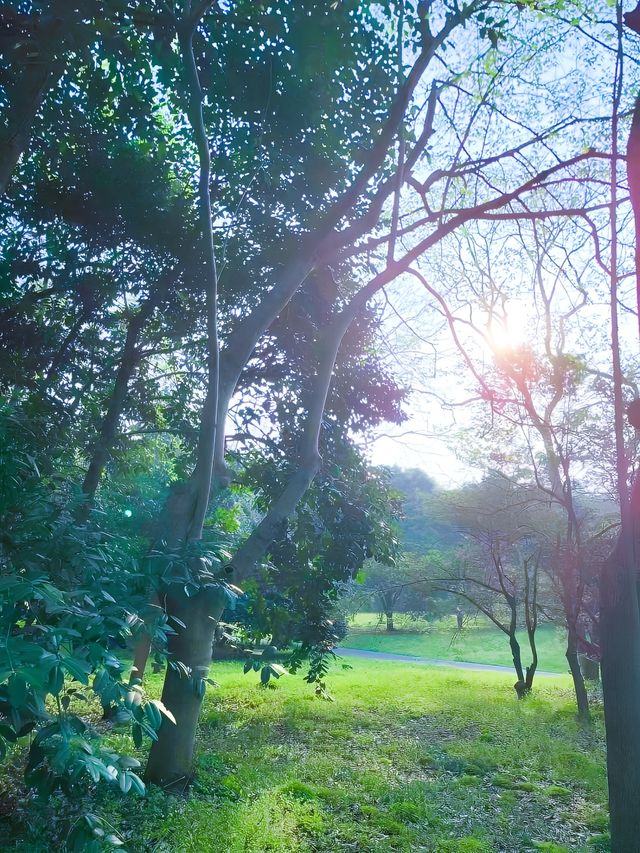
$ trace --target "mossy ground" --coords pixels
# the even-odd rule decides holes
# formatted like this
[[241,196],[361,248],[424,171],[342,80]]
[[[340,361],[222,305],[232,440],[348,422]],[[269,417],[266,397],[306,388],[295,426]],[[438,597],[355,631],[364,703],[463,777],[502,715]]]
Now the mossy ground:
[[[455,618],[451,617],[432,623],[411,620],[400,615],[395,619],[397,630],[391,633],[385,632],[385,622],[380,620],[378,614],[364,613],[358,615],[351,621],[349,634],[341,644],[345,647],[410,655],[420,657],[509,666],[513,664],[507,636],[487,620],[481,617],[469,621],[461,631],[457,631]],[[552,625],[541,625],[536,634],[539,659],[539,669],[552,672],[568,672],[568,667],[565,656],[566,642],[564,630]],[[521,645],[523,664],[528,664],[531,658],[526,633],[518,637]]]
[[[212,673],[221,685],[207,693],[199,736],[197,778],[188,797],[169,797],[156,788],[143,798],[102,793],[89,806],[121,829],[129,853],[375,853],[394,851],[441,853],[511,853],[540,850],[577,853],[606,850],[606,783],[601,714],[596,711],[593,726],[587,730],[576,724],[570,681],[558,678],[539,681],[534,695],[520,703],[515,699],[511,678],[497,674],[432,669],[357,660],[352,670],[336,669],[329,678],[334,703],[319,700],[299,676],[283,676],[274,691],[258,687],[255,674],[243,676],[237,664],[217,664]],[[0,836],[0,849],[33,853],[64,849],[53,815],[61,801],[44,808],[40,816]],[[151,678],[149,692],[159,693],[160,677]],[[113,733],[112,737],[123,747],[124,736]]]

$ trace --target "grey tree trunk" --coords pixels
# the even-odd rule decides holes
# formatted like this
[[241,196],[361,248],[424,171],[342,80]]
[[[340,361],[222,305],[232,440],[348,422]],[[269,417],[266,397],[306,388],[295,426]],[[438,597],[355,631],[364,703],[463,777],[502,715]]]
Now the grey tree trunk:
[[521,648],[514,632],[513,634],[509,634],[509,642],[514,666],[518,680],[524,686],[525,680],[521,655]]
[[[197,727],[211,662],[211,653],[216,623],[220,619],[224,606],[224,596],[213,597],[205,588],[189,599],[185,596],[181,584],[167,590],[165,605],[168,612],[180,619],[186,625],[169,642],[170,661],[166,674],[162,694],[162,701],[175,717],[176,725],[164,718],[156,741],[151,750],[145,773],[146,779],[170,790],[184,790],[192,780]],[[181,662],[188,670],[190,675],[185,675],[183,669],[175,667],[174,662]]]
[[604,566],[601,579],[601,670],[604,700],[604,711],[607,740],[607,762],[612,849],[613,853],[637,853],[640,836],[640,623],[636,584],[637,564],[634,543],[628,533],[623,533],[613,553]]
[[588,696],[582,671],[579,663],[578,654],[578,638],[574,630],[570,627],[568,633],[567,642],[566,657],[573,681],[576,698],[579,719],[583,722],[587,722],[590,717]]
[[[621,530],[614,550],[602,567],[600,579],[600,629],[601,667],[607,747],[607,762],[612,853],[636,853],[640,836],[640,617],[637,585],[640,508],[640,482],[636,476],[630,496],[624,432],[625,405],[622,391],[623,375],[621,362],[618,311],[617,220],[618,175],[617,170],[618,138],[618,117],[622,87],[621,62],[617,63],[612,116],[611,222],[610,305],[614,407],[614,428],[618,491],[621,515]],[[627,149],[627,171],[636,227],[636,259],[640,240],[640,97],[636,102]],[[639,8],[624,20],[634,31],[640,33]],[[618,55],[622,56],[621,8],[618,10]],[[640,263],[636,268],[636,290],[640,299]]]
[[[210,187],[211,165],[208,139],[203,114],[203,95],[193,49],[193,35],[209,4],[205,3],[192,12],[190,4],[185,4],[185,16],[175,21],[188,97],[187,115],[197,147],[199,163],[199,212],[202,246],[201,283],[206,291],[206,318],[208,357],[207,393],[201,412],[196,462],[190,479],[171,494],[165,508],[166,528],[165,541],[170,548],[179,549],[188,543],[201,539],[211,491],[218,420],[218,397],[220,368],[217,307],[218,277],[213,237]],[[147,780],[167,788],[185,787],[191,779],[198,720],[205,691],[215,629],[224,607],[224,594],[220,586],[202,586],[194,596],[186,596],[184,580],[159,590],[167,613],[178,620],[177,631],[168,642],[169,662],[161,699],[175,717],[175,726],[165,718],[150,753],[145,775]]]

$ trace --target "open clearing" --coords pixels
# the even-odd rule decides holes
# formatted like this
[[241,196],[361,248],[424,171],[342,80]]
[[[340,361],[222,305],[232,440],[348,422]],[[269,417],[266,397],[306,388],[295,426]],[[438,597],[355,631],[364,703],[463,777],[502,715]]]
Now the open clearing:
[[[350,671],[337,667],[328,680],[335,702],[320,701],[299,676],[284,676],[273,690],[258,688],[255,674],[244,676],[237,663],[216,664],[211,673],[221,685],[207,693],[199,734],[198,775],[190,798],[169,798],[156,788],[144,799],[101,793],[91,806],[124,830],[128,853],[380,853],[387,851],[442,853],[515,853],[539,850],[555,853],[583,853],[608,850],[605,764],[601,714],[597,709],[592,730],[583,730],[575,723],[573,694],[568,678],[539,679],[534,696],[518,703],[511,688],[512,677],[497,674],[456,671],[357,660]],[[55,826],[66,807],[55,798],[36,815],[32,804],[28,821],[20,822],[20,806],[0,834],[0,849],[34,853],[61,849]],[[150,678],[150,692],[160,693],[160,676]],[[126,750],[124,737],[114,733],[111,741]]]
[[[396,618],[397,630],[388,634],[376,613],[361,613],[350,624],[349,633],[340,645],[350,648],[409,655],[418,657],[508,666],[513,665],[507,636],[484,618],[470,621],[461,632],[456,631],[455,617],[447,618],[435,623],[414,622],[401,615]],[[547,624],[539,627],[536,633],[539,662],[539,669],[554,672],[568,672],[565,656],[565,633],[563,629]],[[526,634],[521,632],[518,637],[521,647],[524,666],[530,662],[530,653]]]

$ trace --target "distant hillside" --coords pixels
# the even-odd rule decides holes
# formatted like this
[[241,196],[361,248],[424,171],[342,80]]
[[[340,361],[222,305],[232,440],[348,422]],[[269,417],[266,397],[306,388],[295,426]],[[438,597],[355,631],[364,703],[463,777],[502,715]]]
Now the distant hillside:
[[391,484],[403,497],[403,517],[399,522],[403,549],[407,551],[422,554],[432,549],[454,546],[460,542],[460,534],[453,526],[442,520],[441,513],[435,512],[435,503],[437,499],[437,485],[422,469],[403,469],[391,466]]

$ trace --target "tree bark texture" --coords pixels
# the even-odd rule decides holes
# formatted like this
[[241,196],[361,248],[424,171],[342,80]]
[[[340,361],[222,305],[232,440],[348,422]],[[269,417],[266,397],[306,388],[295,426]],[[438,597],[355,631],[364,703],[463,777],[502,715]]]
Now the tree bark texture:
[[[167,591],[165,603],[166,610],[185,624],[169,642],[170,662],[166,673],[161,700],[175,717],[175,724],[164,718],[156,741],[151,748],[145,774],[147,780],[171,790],[184,790],[190,783],[193,773],[195,737],[210,666],[215,627],[224,610],[224,596],[212,597],[205,588],[189,599],[185,596],[181,586],[177,585]],[[176,667],[175,662],[182,664],[188,671]]]
[[612,848],[613,853],[637,853],[640,836],[640,622],[636,582],[637,568],[636,537],[625,527],[613,552],[603,567],[601,578],[601,671],[604,700],[604,711],[607,742],[607,762]]

